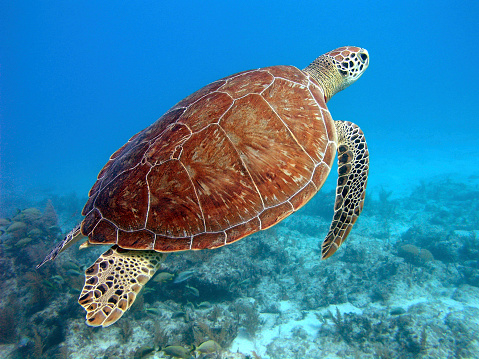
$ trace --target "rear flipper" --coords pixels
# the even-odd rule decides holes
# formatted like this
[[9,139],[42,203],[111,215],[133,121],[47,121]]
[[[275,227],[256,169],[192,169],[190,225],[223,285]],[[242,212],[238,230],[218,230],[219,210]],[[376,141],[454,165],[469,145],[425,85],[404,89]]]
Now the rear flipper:
[[81,240],[86,238],[81,232],[81,222],[71,230],[65,237],[62,241],[57,244],[41,263],[36,266],[37,270],[39,268],[48,261],[53,261],[58,255],[58,254],[62,252],[68,248],[73,244]]
[[369,167],[369,154],[364,134],[358,126],[350,122],[335,121],[335,125],[338,138],[338,177],[334,210],[334,214],[330,229],[321,247],[322,259],[328,258],[337,250],[347,237],[363,208]]
[[148,251],[124,250],[115,245],[99,257],[95,263],[85,271],[85,284],[78,300],[79,304],[83,306],[87,312],[86,317],[86,324],[93,326],[101,326],[106,327],[116,322],[131,306],[135,300],[137,295],[158,269],[168,254]]

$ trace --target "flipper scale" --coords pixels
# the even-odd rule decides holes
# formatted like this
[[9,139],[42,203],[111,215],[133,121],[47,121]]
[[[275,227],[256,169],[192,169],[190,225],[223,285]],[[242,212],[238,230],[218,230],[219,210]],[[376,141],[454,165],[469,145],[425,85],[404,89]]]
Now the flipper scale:
[[338,138],[338,177],[333,219],[328,233],[321,246],[322,260],[330,257],[341,245],[347,237],[363,208],[369,167],[369,154],[364,134],[358,126],[350,122],[335,121],[335,126]]

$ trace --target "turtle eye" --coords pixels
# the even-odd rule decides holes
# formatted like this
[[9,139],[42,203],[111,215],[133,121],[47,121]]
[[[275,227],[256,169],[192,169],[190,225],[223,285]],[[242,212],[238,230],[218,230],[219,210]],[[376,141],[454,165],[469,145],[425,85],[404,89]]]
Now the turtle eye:
[[362,53],[358,56],[361,58],[362,62],[366,62],[368,58],[368,56],[364,53]]

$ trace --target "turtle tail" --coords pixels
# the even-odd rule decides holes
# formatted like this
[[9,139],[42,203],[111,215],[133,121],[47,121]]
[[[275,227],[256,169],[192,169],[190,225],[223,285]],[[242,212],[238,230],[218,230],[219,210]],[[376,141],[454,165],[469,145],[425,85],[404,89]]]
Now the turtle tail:
[[338,177],[333,219],[328,233],[321,246],[322,259],[326,259],[335,253],[347,237],[363,208],[369,168],[369,154],[364,134],[358,126],[350,122],[335,121],[335,126],[338,138]]

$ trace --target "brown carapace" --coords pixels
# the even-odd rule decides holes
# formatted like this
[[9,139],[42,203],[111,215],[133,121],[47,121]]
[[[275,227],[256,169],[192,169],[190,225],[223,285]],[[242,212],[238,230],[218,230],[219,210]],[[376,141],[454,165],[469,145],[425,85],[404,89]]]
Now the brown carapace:
[[133,137],[130,141],[114,154],[101,172],[83,212],[85,216],[81,230],[91,244],[116,244],[125,249],[152,250],[167,252],[194,249],[214,248],[231,243],[247,235],[272,226],[305,204],[321,187],[330,171],[336,151],[337,137],[333,121],[326,106],[322,89],[305,73],[294,67],[279,66],[241,73],[211,84],[182,101],[151,126]]

